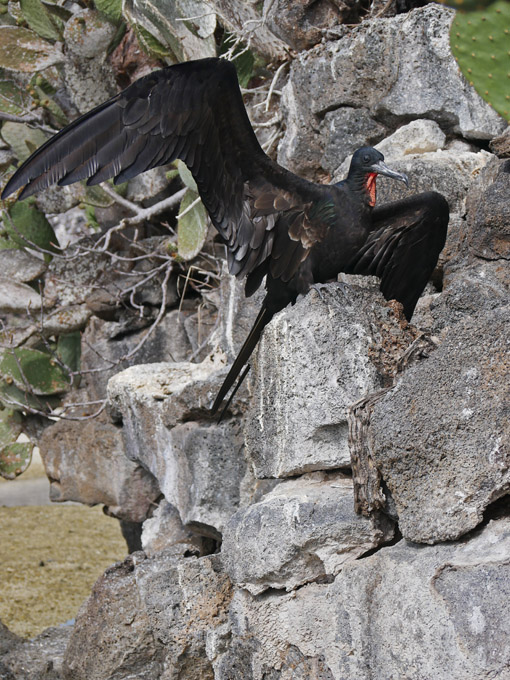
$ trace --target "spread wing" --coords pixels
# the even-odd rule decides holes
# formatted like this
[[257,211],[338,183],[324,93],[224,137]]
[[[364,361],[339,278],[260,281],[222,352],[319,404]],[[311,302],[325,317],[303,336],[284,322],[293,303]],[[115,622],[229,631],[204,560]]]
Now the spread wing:
[[374,208],[372,215],[373,229],[351,265],[353,273],[379,276],[381,280],[381,291],[387,300],[395,299],[402,303],[406,318],[410,320],[418,300],[431,276],[445,243],[449,216],[448,204],[442,195],[435,192],[427,192]]
[[84,179],[92,185],[113,177],[116,184],[123,182],[147,170],[179,158],[187,164],[197,183],[202,200],[214,224],[227,245],[230,271],[239,277],[252,274],[248,287],[250,293],[257,288],[266,270],[286,282],[293,277],[315,243],[324,237],[324,220],[317,217],[317,203],[322,201],[325,188],[297,177],[269,159],[260,147],[245,110],[233,65],[221,59],[205,59],[168,67],[145,76],[111,99],[76,120],[44,144],[17,170],[4,189],[2,199],[22,188],[19,198],[24,198],[53,184],[66,185]]

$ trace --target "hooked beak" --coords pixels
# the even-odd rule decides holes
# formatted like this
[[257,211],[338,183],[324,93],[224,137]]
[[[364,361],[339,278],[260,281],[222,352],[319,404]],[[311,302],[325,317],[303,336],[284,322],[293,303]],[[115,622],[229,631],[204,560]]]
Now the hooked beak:
[[408,188],[409,184],[408,177],[404,174],[390,169],[383,161],[379,161],[371,166],[371,170],[376,173],[389,177],[393,179],[399,180],[405,183]]

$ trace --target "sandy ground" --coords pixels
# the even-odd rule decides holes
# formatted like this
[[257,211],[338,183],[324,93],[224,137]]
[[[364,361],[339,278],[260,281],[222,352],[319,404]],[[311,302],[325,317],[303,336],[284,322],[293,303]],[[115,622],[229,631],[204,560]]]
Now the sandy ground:
[[108,566],[125,557],[127,550],[118,521],[104,515],[100,507],[90,508],[77,504],[51,504],[49,500],[49,485],[40,462],[37,458],[25,473],[13,481],[0,480],[0,620],[18,635],[33,637],[49,626],[63,624],[74,618],[80,606],[89,595],[92,585]]

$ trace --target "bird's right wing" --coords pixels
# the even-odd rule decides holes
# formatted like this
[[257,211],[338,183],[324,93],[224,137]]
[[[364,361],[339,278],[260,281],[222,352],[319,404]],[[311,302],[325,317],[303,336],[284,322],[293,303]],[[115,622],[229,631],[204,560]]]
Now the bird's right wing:
[[255,290],[266,270],[285,281],[293,277],[315,243],[324,237],[324,221],[320,212],[321,198],[325,190],[286,171],[266,156],[258,142],[245,110],[234,66],[226,60],[211,58],[174,65],[154,72],[138,80],[113,98],[80,117],[50,139],[22,164],[5,186],[2,199],[22,188],[18,198],[22,199],[53,184],[66,185],[84,179],[92,185],[114,177],[115,183],[123,182],[147,170],[180,158],[186,163],[196,180],[203,203],[227,246],[231,273],[241,277],[256,271],[249,285]]

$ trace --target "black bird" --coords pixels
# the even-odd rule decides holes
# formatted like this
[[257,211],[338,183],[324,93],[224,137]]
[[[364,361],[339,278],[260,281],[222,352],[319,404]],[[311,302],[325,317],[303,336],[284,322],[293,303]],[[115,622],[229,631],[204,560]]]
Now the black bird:
[[449,213],[446,199],[432,191],[375,208],[377,173],[407,183],[407,177],[385,166],[382,154],[368,146],[354,153],[347,179],[335,185],[315,184],[297,176],[272,161],[260,147],[244,107],[234,66],[223,59],[210,58],[166,67],[141,78],[113,98],[78,118],[39,148],[12,176],[1,195],[3,199],[23,187],[19,200],[53,184],[66,185],[86,178],[88,184],[96,184],[113,177],[116,184],[180,157],[191,170],[208,213],[226,245],[230,273],[246,279],[245,294],[251,296],[266,276],[266,296],[254,325],[221,388],[213,406],[215,412],[249,358],[270,318],[315,284],[335,278],[339,272],[379,275],[384,296],[401,302],[408,320],[430,276],[445,242]]

